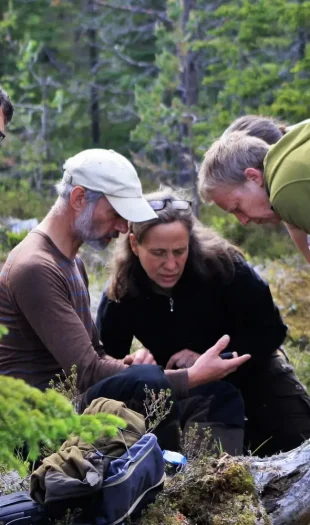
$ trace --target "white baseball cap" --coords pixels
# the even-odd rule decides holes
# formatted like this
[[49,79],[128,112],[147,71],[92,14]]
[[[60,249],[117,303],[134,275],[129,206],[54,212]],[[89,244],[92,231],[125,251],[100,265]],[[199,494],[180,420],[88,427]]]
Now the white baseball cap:
[[83,151],[68,159],[63,166],[64,171],[63,180],[68,183],[74,186],[80,186],[95,191],[103,193],[110,203],[120,216],[127,220],[134,222],[141,222],[157,218],[157,215],[144,198],[142,194],[142,187],[136,171],[130,161],[120,154],[112,150],[100,149],[90,149]]

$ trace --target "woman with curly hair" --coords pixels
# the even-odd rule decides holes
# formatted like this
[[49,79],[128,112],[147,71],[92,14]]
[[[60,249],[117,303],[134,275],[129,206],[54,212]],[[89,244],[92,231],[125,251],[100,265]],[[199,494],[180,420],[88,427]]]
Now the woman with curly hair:
[[[252,359],[224,379],[241,390],[245,406],[247,422],[247,446],[253,450],[267,440],[261,450],[263,454],[290,449],[300,444],[305,437],[310,437],[310,401],[286,360],[278,349],[286,336],[286,328],[272,299],[268,286],[246,262],[239,250],[208,228],[201,225],[193,215],[190,202],[184,197],[167,190],[147,196],[147,200],[159,217],[143,223],[131,223],[127,234],[118,240],[110,264],[110,278],[104,290],[98,312],[97,323],[106,352],[114,357],[121,358],[129,354],[134,336],[150,352],[157,363],[166,369],[188,368],[225,333],[231,337],[224,356],[229,358],[229,353],[250,354]],[[216,415],[224,423],[232,424],[229,403],[222,402]],[[199,387],[199,395],[210,394],[210,385]]]

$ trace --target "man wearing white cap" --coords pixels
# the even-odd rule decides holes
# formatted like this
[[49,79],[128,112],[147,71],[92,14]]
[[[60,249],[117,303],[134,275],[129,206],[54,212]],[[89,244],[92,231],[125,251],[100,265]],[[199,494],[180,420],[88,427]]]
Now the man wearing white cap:
[[0,274],[0,323],[7,327],[10,332],[0,340],[0,372],[22,379],[43,390],[52,378],[63,370],[68,374],[75,363],[78,370],[78,385],[82,392],[103,377],[112,375],[126,368],[120,361],[103,359],[104,352],[99,342],[96,329],[93,325],[89,304],[87,275],[81,259],[76,256],[80,246],[85,242],[99,249],[105,248],[112,238],[127,231],[127,220],[141,221],[156,218],[156,214],[144,199],[140,182],[133,165],[121,155],[111,150],[94,149],[81,152],[66,161],[62,180],[56,185],[58,199],[49,213],[42,221],[10,254]]
[[[136,172],[131,163],[121,155],[111,150],[94,149],[81,152],[65,162],[63,179],[56,185],[58,198],[52,209],[39,225],[11,252],[0,275],[0,323],[7,327],[9,333],[0,340],[0,373],[23,379],[30,384],[40,389],[45,389],[56,374],[69,374],[73,365],[77,366],[78,388],[84,395],[82,407],[91,402],[94,398],[103,396],[127,402],[132,400],[140,402],[145,397],[144,384],[155,391],[170,388],[177,398],[186,397],[188,389],[221,378],[250,357],[244,356],[223,362],[219,355],[230,339],[226,336],[196,362],[189,374],[188,370],[169,370],[165,375],[160,367],[155,365],[152,355],[145,348],[132,356],[132,362],[110,358],[105,354],[90,312],[87,275],[82,260],[76,255],[83,242],[100,249],[105,248],[112,238],[127,231],[127,220],[135,222],[150,220],[157,216],[142,195],[142,188]],[[171,414],[164,422],[167,426],[170,417],[174,420],[175,415]]]

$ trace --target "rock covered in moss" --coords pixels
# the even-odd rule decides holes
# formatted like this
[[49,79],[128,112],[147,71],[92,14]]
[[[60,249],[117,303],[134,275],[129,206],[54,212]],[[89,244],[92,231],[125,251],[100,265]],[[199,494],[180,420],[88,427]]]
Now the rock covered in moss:
[[196,525],[266,525],[270,524],[269,518],[261,504],[257,494],[252,476],[246,464],[242,461],[224,454],[220,459],[204,455],[189,462],[183,470],[168,481],[162,494],[158,497],[157,501],[147,512],[140,521],[140,525],[177,525],[181,524]]

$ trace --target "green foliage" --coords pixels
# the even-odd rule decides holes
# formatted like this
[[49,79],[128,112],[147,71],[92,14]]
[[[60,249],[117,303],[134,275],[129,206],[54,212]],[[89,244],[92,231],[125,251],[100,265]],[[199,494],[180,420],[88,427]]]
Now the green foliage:
[[[104,7],[94,1],[76,4],[70,0],[37,0],[32,6],[25,0],[16,3],[9,0],[2,0],[0,10],[0,34],[3,44],[0,61],[1,84],[8,90],[16,104],[15,116],[11,127],[13,134],[6,139],[6,148],[0,149],[0,171],[6,170],[12,176],[28,180],[33,188],[40,192],[44,186],[57,178],[64,159],[84,148],[99,146],[129,152],[128,141],[130,129],[136,124],[138,119],[133,107],[134,87],[138,80],[142,86],[149,83],[149,73],[154,73],[155,38],[153,29],[157,17],[135,9],[123,12],[122,1],[110,2],[110,7]],[[144,0],[144,7],[160,12],[164,9],[164,0]]]
[[[299,340],[299,344],[293,344],[290,342],[286,344],[286,350],[289,357],[290,361],[294,367],[296,375],[301,382],[305,387],[308,393],[310,392],[310,339],[306,335],[303,339]],[[306,342],[308,344],[303,344]]]
[[[249,112],[275,115],[291,123],[308,117],[310,109],[309,75],[310,45],[309,39],[310,13],[308,1],[278,0],[273,1],[223,0],[212,4],[199,0],[187,4],[174,0],[128,0],[125,9],[122,1],[109,2],[109,7],[93,2],[76,5],[70,0],[38,1],[34,2],[3,0],[0,7],[0,33],[2,44],[0,63],[1,83],[10,93],[17,106],[11,129],[0,152],[0,193],[6,196],[1,201],[1,215],[23,218],[43,217],[52,202],[51,189],[61,170],[64,159],[81,149],[98,146],[115,149],[132,156],[144,180],[145,189],[155,188],[161,180],[173,185],[191,187],[196,200],[195,187],[197,169],[206,148],[236,116]],[[241,245],[248,254],[275,258],[292,249],[285,234],[251,227],[246,230],[227,219],[219,220],[213,210],[215,227]],[[97,121],[100,136],[95,139],[93,129]]]
[[15,247],[20,242],[25,238],[28,233],[28,231],[24,230],[22,232],[18,233],[7,231],[6,234],[8,248],[11,249]]
[[31,387],[23,381],[8,377],[0,376],[0,439],[1,443],[0,458],[0,464],[8,468],[15,468],[22,472],[26,472],[15,454],[16,449],[26,446],[29,451],[28,458],[33,461],[40,455],[40,447],[44,445],[50,448],[58,446],[60,441],[67,439],[69,435],[73,433],[80,436],[87,442],[92,442],[101,434],[113,435],[117,434],[117,426],[122,426],[125,422],[116,416],[103,413],[94,416],[88,415],[76,415],[71,403],[64,397],[54,390],[49,389],[43,393],[39,390]]
[[5,198],[1,198],[0,216],[5,217],[15,217],[21,219],[39,218],[37,219],[39,220],[43,218],[51,206],[55,198],[50,191],[39,193],[32,190],[29,181],[23,180],[13,180],[6,178],[2,178],[0,181],[0,194],[4,196],[5,194]]
[[1,337],[8,334],[8,330],[5,326],[1,325],[0,326],[0,340],[1,338]]
[[241,114],[252,112],[278,116],[293,123],[309,116],[309,55],[309,7],[307,1],[294,2],[286,0],[252,2],[248,0],[236,1],[221,1],[214,5],[207,5],[201,0],[185,8],[176,0],[169,0],[167,4],[167,13],[172,23],[172,27],[159,26],[157,30],[158,52],[156,59],[158,74],[147,91],[136,85],[136,104],[140,121],[130,138],[140,144],[139,156],[135,158],[145,174],[152,177],[157,176],[174,184],[192,185],[195,177],[192,171],[199,162],[205,149],[225,128],[233,119]]

